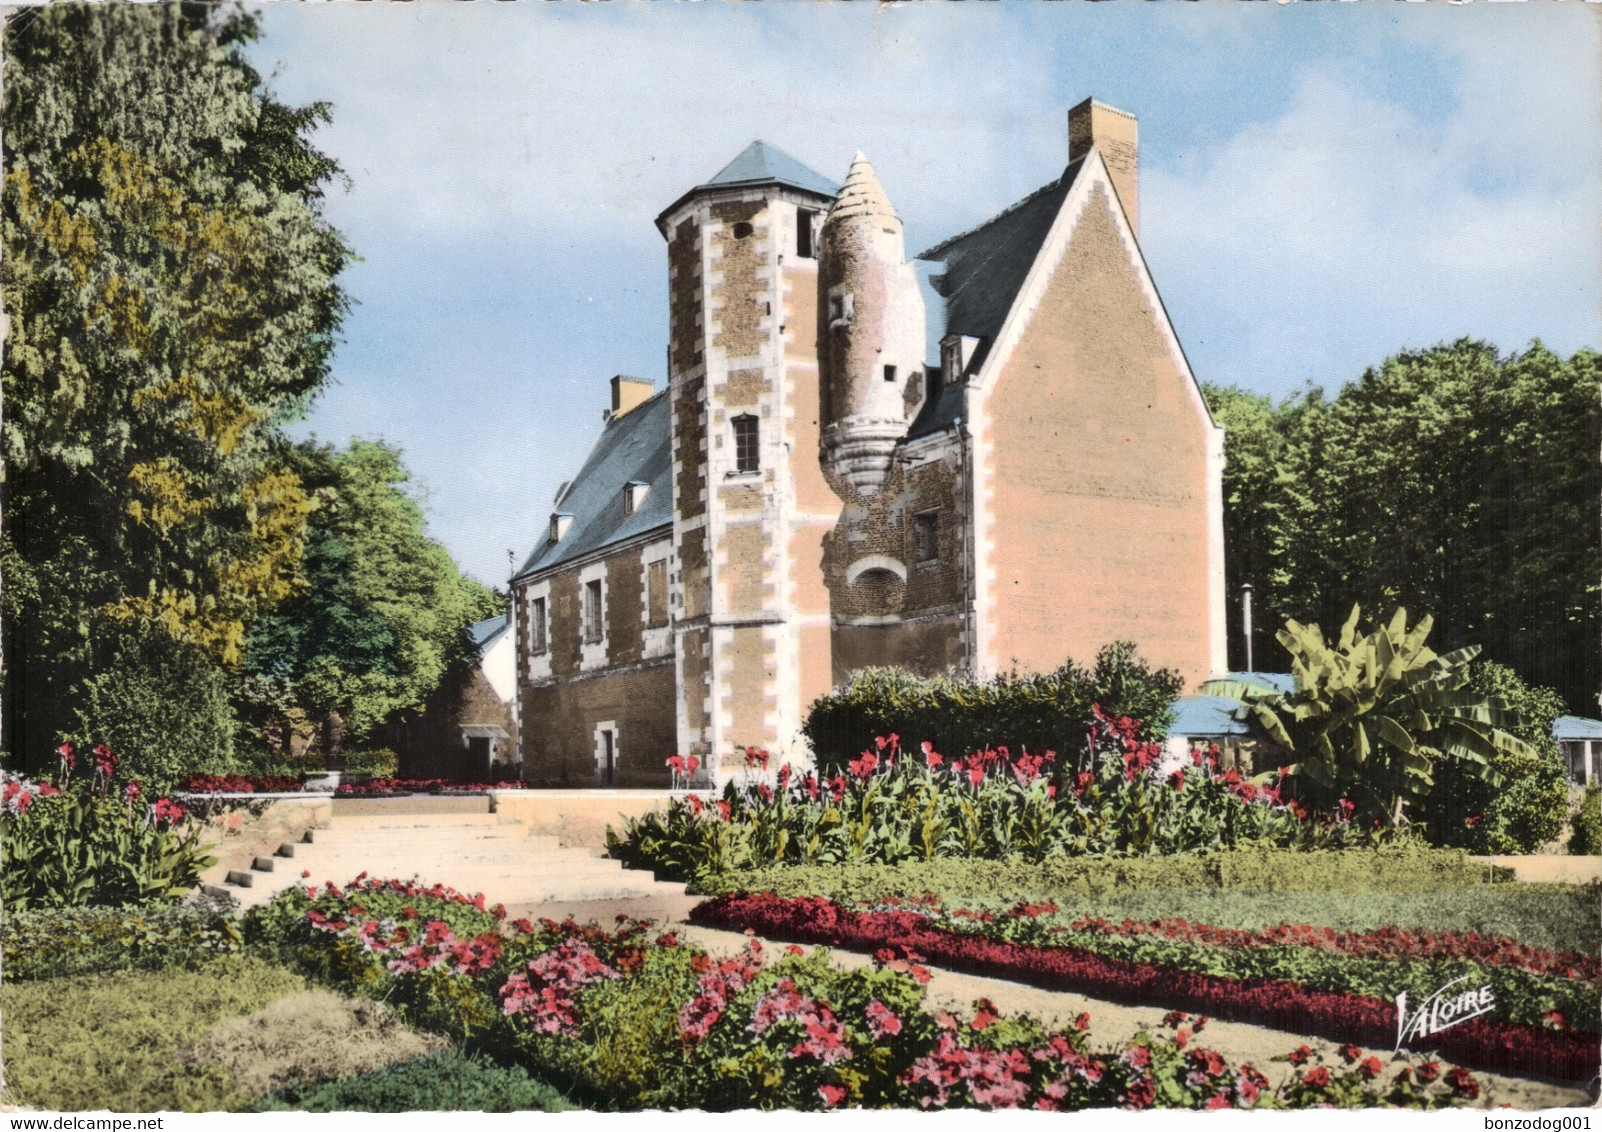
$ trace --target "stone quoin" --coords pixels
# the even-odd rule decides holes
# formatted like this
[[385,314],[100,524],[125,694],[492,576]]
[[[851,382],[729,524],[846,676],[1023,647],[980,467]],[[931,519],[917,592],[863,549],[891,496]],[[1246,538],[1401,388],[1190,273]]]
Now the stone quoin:
[[897,665],[925,675],[1053,670],[1069,658],[1086,663],[1111,640],[1134,640],[1145,658],[1196,683],[1226,669],[1222,507],[1223,430],[1211,418],[1138,247],[1138,145],[1134,115],[1088,100],[1069,111],[1068,164],[1060,177],[988,221],[917,256],[942,268],[929,280],[945,305],[938,359],[925,358],[925,305],[899,217],[868,158],[859,152],[839,186],[760,140],[656,218],[667,247],[669,306],[668,383],[614,376],[603,433],[584,465],[553,503],[549,527],[512,581],[523,774],[533,784],[665,788],[669,754],[698,755],[704,780],[720,784],[745,766],[741,747],[766,747],[778,763],[808,760],[800,728],[809,704],[866,665]]

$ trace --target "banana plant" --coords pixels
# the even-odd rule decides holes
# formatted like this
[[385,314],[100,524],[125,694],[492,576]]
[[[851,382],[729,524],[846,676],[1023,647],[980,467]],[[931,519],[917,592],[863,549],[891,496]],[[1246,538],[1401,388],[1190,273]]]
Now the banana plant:
[[1291,656],[1296,691],[1281,694],[1236,681],[1210,681],[1208,692],[1242,701],[1236,717],[1255,726],[1266,738],[1297,757],[1287,773],[1306,778],[1324,791],[1351,793],[1367,813],[1380,815],[1394,828],[1404,827],[1406,801],[1429,792],[1443,768],[1500,785],[1500,777],[1489,765],[1495,753],[1532,753],[1527,745],[1501,728],[1514,719],[1503,701],[1466,690],[1467,665],[1481,651],[1474,645],[1441,655],[1424,644],[1434,623],[1427,613],[1409,628],[1405,609],[1398,608],[1385,626],[1360,636],[1361,607],[1354,605],[1334,645],[1326,642],[1319,627],[1289,620],[1276,637]]

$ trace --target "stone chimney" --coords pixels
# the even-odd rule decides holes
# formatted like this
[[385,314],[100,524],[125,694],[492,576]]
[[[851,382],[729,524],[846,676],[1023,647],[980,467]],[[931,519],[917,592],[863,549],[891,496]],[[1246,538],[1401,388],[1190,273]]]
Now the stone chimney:
[[654,382],[649,379],[620,375],[611,378],[611,408],[608,419],[615,420],[625,415],[641,405],[653,395]]
[[1069,164],[1079,160],[1093,147],[1100,153],[1132,229],[1138,238],[1139,228],[1137,119],[1134,115],[1087,98],[1069,111]]

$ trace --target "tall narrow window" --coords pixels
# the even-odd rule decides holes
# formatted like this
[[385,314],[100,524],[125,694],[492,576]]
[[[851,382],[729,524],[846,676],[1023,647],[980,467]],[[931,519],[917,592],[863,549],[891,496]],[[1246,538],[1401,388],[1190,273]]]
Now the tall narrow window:
[[529,619],[530,649],[533,654],[544,654],[547,650],[546,598],[542,597],[533,599],[529,605]]
[[796,253],[798,258],[807,259],[814,258],[813,227],[815,211],[806,209],[797,209],[797,238]]
[[666,624],[668,619],[667,564],[665,559],[649,562],[647,570],[647,622],[649,627],[659,627]]
[[602,582],[598,579],[587,582],[585,588],[585,639],[587,643],[594,643],[603,640],[602,596]]
[[759,470],[759,423],[757,417],[747,414],[743,414],[732,419],[735,443],[736,467],[737,472],[755,472]]
[[939,515],[937,511],[929,511],[914,515],[913,521],[916,555],[916,560],[919,564],[937,562],[939,558],[938,534],[939,530]]
[[896,381],[897,375],[897,367],[893,365],[884,365],[883,372],[884,381],[888,383],[892,383]]

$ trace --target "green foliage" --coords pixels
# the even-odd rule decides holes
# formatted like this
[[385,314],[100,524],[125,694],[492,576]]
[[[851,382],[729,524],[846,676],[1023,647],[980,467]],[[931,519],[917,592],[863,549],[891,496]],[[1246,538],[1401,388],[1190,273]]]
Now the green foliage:
[[1568,804],[1567,774],[1552,734],[1552,721],[1564,711],[1562,700],[1553,690],[1528,686],[1512,670],[1498,664],[1477,661],[1470,665],[1465,690],[1485,696],[1488,702],[1499,702],[1508,710],[1503,719],[1505,730],[1528,745],[1528,753],[1497,753],[1489,763],[1501,782],[1499,788],[1478,777],[1447,775],[1415,810],[1433,843],[1465,847],[1476,852],[1503,854],[1532,852],[1559,834]]
[[1493,868],[1477,863],[1461,852],[1406,845],[1375,850],[1305,851],[1253,847],[1181,856],[1115,859],[1051,858],[1041,862],[976,860],[773,867],[700,878],[696,890],[709,895],[743,892],[770,892],[782,897],[821,895],[845,904],[890,896],[909,899],[931,892],[944,897],[984,897],[1007,892],[1060,900],[1146,891],[1161,891],[1350,894],[1375,893],[1426,893],[1485,884],[1493,879]]
[[[1242,581],[1254,582],[1260,623],[1337,623],[1354,600],[1370,607],[1428,608],[1436,613],[1441,638],[1453,646],[1469,640],[1534,683],[1556,688],[1572,711],[1584,713],[1602,686],[1602,544],[1575,534],[1593,529],[1596,499],[1602,495],[1602,465],[1573,455],[1602,447],[1602,406],[1597,397],[1602,357],[1587,349],[1564,360],[1536,342],[1523,353],[1501,356],[1492,345],[1466,340],[1393,357],[1327,399],[1319,389],[1278,408],[1239,390],[1205,389],[1209,403],[1226,428],[1226,573],[1232,601]],[[1267,666],[1271,651],[1265,633],[1254,648],[1258,666]]]
[[502,1065],[488,1059],[455,1050],[388,1066],[378,1071],[340,1080],[288,1087],[261,1099],[252,1111],[362,1111],[375,1112],[448,1111],[515,1112],[523,1111],[562,1112],[572,1107],[559,1091],[516,1065]]
[[1568,851],[1574,855],[1595,855],[1602,852],[1602,785],[1594,782],[1586,786],[1581,804],[1573,819]]
[[[1602,949],[1602,927],[1597,914],[1597,893],[1586,887],[1519,883],[1470,886],[1418,892],[1256,892],[1237,889],[1148,889],[1061,897],[1057,901],[1068,917],[1098,917],[1117,923],[1127,919],[1143,922],[1176,919],[1222,927],[1257,931],[1287,923],[1307,923],[1356,932],[1393,927],[1429,932],[1467,932],[1507,936],[1540,949],[1595,954]],[[1021,903],[1045,899],[1030,893],[1011,891],[961,899],[963,908],[987,908],[1000,915]]]
[[381,443],[354,441],[345,452],[307,442],[292,451],[292,465],[315,499],[307,533],[307,593],[257,621],[251,628],[246,655],[248,715],[258,726],[286,733],[299,722],[322,723],[337,715],[358,743],[394,712],[420,709],[466,654],[460,631],[498,601],[482,585],[462,575],[444,547],[428,538],[421,507],[402,490],[409,477],[397,451]]
[[213,1066],[184,1067],[174,1058],[178,1050],[224,1019],[246,1016],[285,996],[306,990],[305,980],[281,968],[249,958],[224,959],[194,970],[126,971],[95,975],[0,984],[0,1008],[6,1020],[6,1098],[8,1102],[67,1112],[110,1109],[115,1112],[211,1111],[235,1109],[247,1102],[224,1070]]
[[0,893],[7,911],[99,905],[120,906],[173,903],[195,886],[201,873],[214,862],[195,822],[186,829],[165,829],[165,823],[147,820],[145,803],[95,795],[82,787],[54,796],[37,798],[23,817],[0,819],[0,843],[4,857]]
[[110,656],[82,679],[69,733],[81,751],[89,749],[96,740],[106,742],[118,755],[120,773],[158,794],[168,792],[193,773],[225,773],[234,768],[234,745],[237,723],[230,696],[233,681],[230,674],[203,650],[152,627],[116,626],[107,628],[96,651]]
[[1363,818],[1381,817],[1394,827],[1402,825],[1405,802],[1430,794],[1438,775],[1480,777],[1494,787],[1503,784],[1490,762],[1496,755],[1531,757],[1530,747],[1500,727],[1513,718],[1502,702],[1467,689],[1467,664],[1479,651],[1473,646],[1440,657],[1424,644],[1434,622],[1427,614],[1409,629],[1404,609],[1397,609],[1386,626],[1359,637],[1360,606],[1353,606],[1333,647],[1326,643],[1319,627],[1288,621],[1277,637],[1290,655],[1297,688],[1293,693],[1270,692],[1246,683],[1213,682],[1214,693],[1243,700],[1242,717],[1255,723],[1269,740],[1298,757],[1289,768],[1292,784],[1316,801],[1351,793]]
[[345,772],[351,776],[392,777],[397,773],[397,755],[385,747],[354,752],[346,756]]
[[34,911],[7,909],[0,925],[1,967],[7,980],[50,979],[132,969],[192,968],[241,952],[242,937],[231,917],[198,908],[156,906],[121,909],[101,907],[57,908]]
[[1082,750],[1095,703],[1111,716],[1129,716],[1143,721],[1142,738],[1161,741],[1170,718],[1170,706],[1183,686],[1180,676],[1167,669],[1154,670],[1136,656],[1133,644],[1118,643],[1102,648],[1090,672],[1069,661],[1052,674],[1003,674],[983,683],[947,678],[923,679],[896,668],[859,669],[845,687],[814,702],[803,727],[822,772],[835,773],[880,736],[898,735],[910,751],[927,739],[940,751],[956,756],[1004,744],[1037,753],[1053,749],[1064,755]]
[[[247,623],[296,591],[307,498],[275,450],[277,429],[303,409],[323,380],[346,299],[334,281],[350,254],[319,212],[320,187],[337,169],[305,140],[327,108],[286,108],[273,100],[236,48],[255,34],[254,18],[197,5],[54,7],[5,28],[3,289],[9,328],[0,383],[7,408],[0,442],[6,465],[3,543],[6,718],[10,749],[35,768],[47,763],[59,737],[119,724],[117,698],[133,702],[132,729],[147,728],[155,702],[182,670],[195,676],[199,689],[168,709],[176,720],[199,708],[186,756],[209,735],[205,760],[226,759],[228,723],[215,702],[216,679],[194,655],[162,657],[156,675],[125,694],[112,687],[160,633],[228,667],[238,663]],[[127,753],[162,765],[151,743]],[[131,647],[116,628],[133,630]]]

